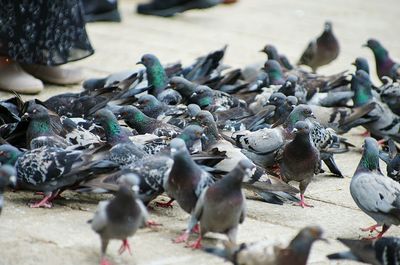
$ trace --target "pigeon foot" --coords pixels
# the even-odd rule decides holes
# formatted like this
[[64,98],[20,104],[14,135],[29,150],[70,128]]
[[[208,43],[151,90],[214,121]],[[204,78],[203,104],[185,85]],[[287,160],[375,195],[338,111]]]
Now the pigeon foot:
[[132,254],[129,243],[127,239],[123,239],[125,240],[122,240],[122,244],[118,252],[119,252],[119,256],[120,255],[127,250],[128,250],[129,254],[132,255]]
[[187,242],[189,237],[189,233],[185,231],[184,233],[172,241],[175,243],[178,243]]

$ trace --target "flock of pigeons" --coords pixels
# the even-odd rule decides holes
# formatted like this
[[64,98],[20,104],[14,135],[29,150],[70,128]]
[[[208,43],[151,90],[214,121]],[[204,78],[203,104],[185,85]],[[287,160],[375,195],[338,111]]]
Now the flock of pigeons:
[[[327,22],[322,34],[308,45],[298,64],[311,66],[313,73],[293,65],[270,44],[262,50],[269,56],[263,68],[229,69],[221,63],[225,48],[199,58],[190,66],[184,67],[180,64],[162,65],[155,55],[145,54],[139,63],[144,65],[145,69],[111,75],[101,79],[91,79],[84,82],[82,92],[59,94],[43,102],[36,100],[23,102],[18,95],[0,102],[0,207],[3,203],[2,194],[10,184],[14,189],[40,192],[45,197],[29,207],[52,207],[52,202],[65,190],[89,193],[111,193],[115,195],[112,200],[100,202],[90,226],[101,237],[101,265],[110,264],[105,255],[109,240],[116,239],[122,240],[121,253],[130,249],[127,238],[133,235],[140,227],[159,225],[148,219],[146,205],[165,192],[171,201],[157,203],[161,207],[171,207],[174,201],[191,216],[186,231],[174,240],[175,243],[188,242],[190,233],[198,233],[198,239],[189,246],[200,249],[202,237],[208,232],[225,233],[228,238],[223,249],[207,247],[205,251],[224,257],[236,264],[306,264],[312,242],[323,239],[321,227],[306,227],[286,246],[277,246],[268,241],[237,245],[236,236],[239,224],[246,219],[246,199],[242,189],[253,191],[267,202],[276,204],[293,203],[304,208],[313,206],[304,200],[304,194],[314,175],[323,172],[322,163],[337,177],[343,177],[340,168],[335,162],[335,154],[347,152],[353,145],[340,135],[357,126],[365,126],[370,137],[365,138],[362,157],[351,181],[350,192],[358,207],[375,220],[377,224],[364,230],[377,233],[373,240],[339,239],[350,248],[349,252],[329,255],[333,259],[353,259],[373,264],[400,264],[400,238],[382,237],[391,225],[400,225],[400,159],[396,144],[400,142],[400,66],[390,58],[388,52],[377,40],[369,39],[366,45],[374,52],[378,76],[384,85],[376,86],[371,81],[368,63],[364,58],[357,58],[354,63],[357,69],[354,75],[346,71],[330,76],[316,74],[315,69],[334,60],[339,55],[339,44],[332,31],[332,24]],[[387,162],[387,174],[382,173],[379,166],[379,158]],[[291,181],[299,182],[299,190],[287,183]]]

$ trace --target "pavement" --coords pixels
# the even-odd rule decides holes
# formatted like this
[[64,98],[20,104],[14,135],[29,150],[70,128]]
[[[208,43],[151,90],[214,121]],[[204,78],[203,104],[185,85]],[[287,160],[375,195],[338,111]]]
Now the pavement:
[[[327,18],[333,22],[334,30],[341,44],[341,53],[338,59],[328,66],[321,68],[320,72],[326,74],[334,73],[347,69],[353,70],[349,64],[358,56],[364,56],[373,64],[372,52],[360,46],[370,37],[378,38],[390,52],[393,58],[400,60],[400,38],[396,31],[400,27],[398,0],[377,1],[309,0],[298,1],[294,0],[242,0],[236,5],[217,7],[209,10],[189,12],[169,19],[137,15],[133,12],[138,1],[125,0],[120,3],[123,23],[97,23],[86,25],[89,35],[96,52],[92,57],[72,64],[83,69],[87,77],[102,77],[111,73],[136,68],[135,64],[144,53],[154,53],[165,63],[180,61],[184,64],[189,64],[197,57],[229,44],[224,62],[233,67],[242,67],[249,64],[262,63],[266,56],[258,52],[267,43],[275,44],[280,52],[285,53],[291,61],[296,61],[310,39],[322,31],[323,23]],[[28,264],[97,264],[99,260],[100,242],[98,237],[85,222],[92,217],[99,200],[108,198],[109,196],[82,195],[71,192],[63,194],[65,198],[55,202],[54,209],[31,209],[26,206],[27,202],[37,197],[30,192],[6,193],[5,207],[0,218],[0,265]],[[360,147],[363,140],[358,134],[364,130],[357,128],[344,135],[357,147],[348,153],[336,156],[337,163],[346,177],[341,179],[326,175],[317,175],[306,191],[306,198],[315,208],[303,209],[289,205],[279,206],[264,203],[249,192],[247,220],[239,228],[238,242],[252,242],[266,239],[289,240],[305,225],[317,224],[323,227],[330,244],[317,241],[312,250],[308,264],[357,264],[353,262],[330,262],[325,258],[326,254],[346,249],[334,239],[338,237],[360,238],[367,235],[358,228],[373,225],[374,221],[357,208],[349,193],[349,183],[360,158]],[[227,264],[222,260],[199,251],[194,251],[172,243],[171,239],[177,236],[186,226],[188,216],[176,204],[173,209],[156,208],[150,212],[151,219],[164,225],[156,229],[143,228],[131,240],[133,255],[125,254],[118,256],[117,252],[120,242],[114,241],[109,245],[108,256],[113,264],[142,264],[148,265],[171,264]],[[62,92],[78,92],[81,86],[61,86],[47,85],[45,91],[36,96],[24,96],[25,100],[37,97],[43,99]],[[204,241],[204,245],[218,244],[219,235],[212,235]],[[400,228],[392,227],[386,235],[400,236]],[[0,99],[8,97],[8,93],[0,92]]]

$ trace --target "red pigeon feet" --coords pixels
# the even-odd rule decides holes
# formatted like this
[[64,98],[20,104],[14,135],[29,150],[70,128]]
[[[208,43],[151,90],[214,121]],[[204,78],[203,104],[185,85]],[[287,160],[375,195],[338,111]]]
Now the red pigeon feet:
[[197,240],[193,243],[188,245],[187,247],[189,247],[193,249],[200,249],[202,248],[202,244],[201,243],[202,238],[200,235]]
[[365,228],[360,228],[360,230],[365,232],[367,231],[371,232],[371,233],[375,231],[379,233],[382,231],[380,231],[376,228],[382,226],[377,224],[375,225],[373,225],[369,227]]
[[304,195],[302,194],[300,195],[301,199],[299,203],[296,203],[293,205],[298,206],[299,206],[303,208],[307,207],[311,208],[315,206],[306,203],[304,199]]
[[366,131],[360,134],[360,136],[365,137],[370,137],[370,132],[366,130]]
[[51,202],[49,202],[49,200],[51,197],[51,195],[47,195],[49,196],[45,196],[41,201],[30,203],[28,204],[30,208],[41,208],[39,207],[48,208],[52,208],[52,206],[53,206]]
[[156,223],[156,222],[152,220],[148,220],[146,223],[147,226],[151,228],[152,227],[162,226],[162,224]]
[[189,233],[185,231],[184,233],[172,241],[175,243],[178,243],[187,242],[189,237]]
[[100,265],[112,265],[106,258],[102,258],[100,262]]
[[173,203],[174,199],[171,199],[167,202],[156,202],[156,206],[164,208],[173,208]]
[[194,233],[199,234],[200,234],[200,229],[199,224],[196,224],[191,231]]
[[123,239],[125,240],[122,240],[122,244],[119,250],[119,253],[120,255],[127,250],[128,250],[129,254],[132,255],[129,243],[127,239]]

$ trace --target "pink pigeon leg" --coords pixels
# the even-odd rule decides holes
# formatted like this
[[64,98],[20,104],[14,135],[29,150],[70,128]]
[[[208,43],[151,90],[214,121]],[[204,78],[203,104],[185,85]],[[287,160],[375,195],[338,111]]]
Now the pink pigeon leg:
[[125,253],[125,250],[128,250],[129,254],[132,255],[129,243],[127,239],[123,239],[125,240],[122,240],[122,244],[119,250],[119,254],[121,255],[124,251]]

